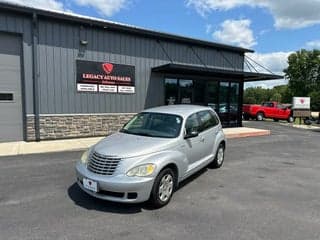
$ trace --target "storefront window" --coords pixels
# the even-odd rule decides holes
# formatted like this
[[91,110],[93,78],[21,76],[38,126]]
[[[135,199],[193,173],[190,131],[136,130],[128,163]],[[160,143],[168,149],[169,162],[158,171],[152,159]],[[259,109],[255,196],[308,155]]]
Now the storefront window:
[[180,94],[181,104],[191,104],[193,101],[193,80],[189,80],[181,79],[179,81],[180,90]]
[[204,93],[205,93],[206,89],[206,81],[200,80],[195,80],[194,83],[194,104],[201,105],[205,104],[206,100],[205,97],[206,97]]
[[165,81],[165,103],[169,105],[170,104],[194,104],[208,106],[215,110],[218,114],[224,127],[238,126],[241,121],[239,118],[239,83],[235,82],[227,81],[218,81],[207,79],[194,79],[196,80],[167,78]]
[[220,82],[219,95],[219,109],[218,113],[220,117],[222,124],[226,126],[229,125],[229,82]]
[[239,83],[236,83],[232,82],[230,86],[230,125],[235,125],[237,124],[239,120],[238,118],[239,102]]
[[207,84],[207,105],[212,108],[217,112],[218,112],[218,98],[219,86],[218,82],[214,81],[209,81]]
[[165,100],[167,105],[177,104],[178,102],[178,80],[176,79],[171,79],[167,78],[169,79],[165,79]]

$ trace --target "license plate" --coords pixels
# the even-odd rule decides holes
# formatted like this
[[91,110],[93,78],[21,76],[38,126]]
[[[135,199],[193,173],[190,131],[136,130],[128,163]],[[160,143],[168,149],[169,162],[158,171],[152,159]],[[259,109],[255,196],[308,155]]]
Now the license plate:
[[94,192],[97,192],[98,190],[97,182],[94,181],[89,179],[83,178],[83,184],[84,188],[85,188]]

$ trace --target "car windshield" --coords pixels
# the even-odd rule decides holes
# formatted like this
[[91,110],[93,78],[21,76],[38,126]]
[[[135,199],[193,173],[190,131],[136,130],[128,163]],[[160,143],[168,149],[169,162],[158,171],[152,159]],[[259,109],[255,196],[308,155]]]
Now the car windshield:
[[169,138],[173,138],[177,137],[180,133],[181,126],[182,122],[182,117],[173,114],[155,113],[144,112],[138,114],[131,119],[131,120],[119,131],[125,133],[152,137]]

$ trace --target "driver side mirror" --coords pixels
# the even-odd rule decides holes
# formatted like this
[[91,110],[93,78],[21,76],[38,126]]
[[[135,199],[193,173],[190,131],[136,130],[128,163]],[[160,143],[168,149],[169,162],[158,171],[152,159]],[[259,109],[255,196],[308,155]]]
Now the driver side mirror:
[[194,130],[193,130],[189,133],[188,134],[186,130],[185,134],[184,139],[187,139],[197,137],[199,135],[198,131]]

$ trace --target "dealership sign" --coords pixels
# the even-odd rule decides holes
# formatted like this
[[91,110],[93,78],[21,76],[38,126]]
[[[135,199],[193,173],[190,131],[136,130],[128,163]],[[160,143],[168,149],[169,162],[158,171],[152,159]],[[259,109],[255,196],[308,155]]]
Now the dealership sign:
[[292,109],[305,109],[309,110],[310,108],[310,97],[293,97],[292,105]]
[[116,64],[108,62],[98,62],[78,60],[76,61],[77,75],[77,91],[82,92],[90,92],[113,93],[126,93],[128,94],[135,93],[135,67],[130,65]]

